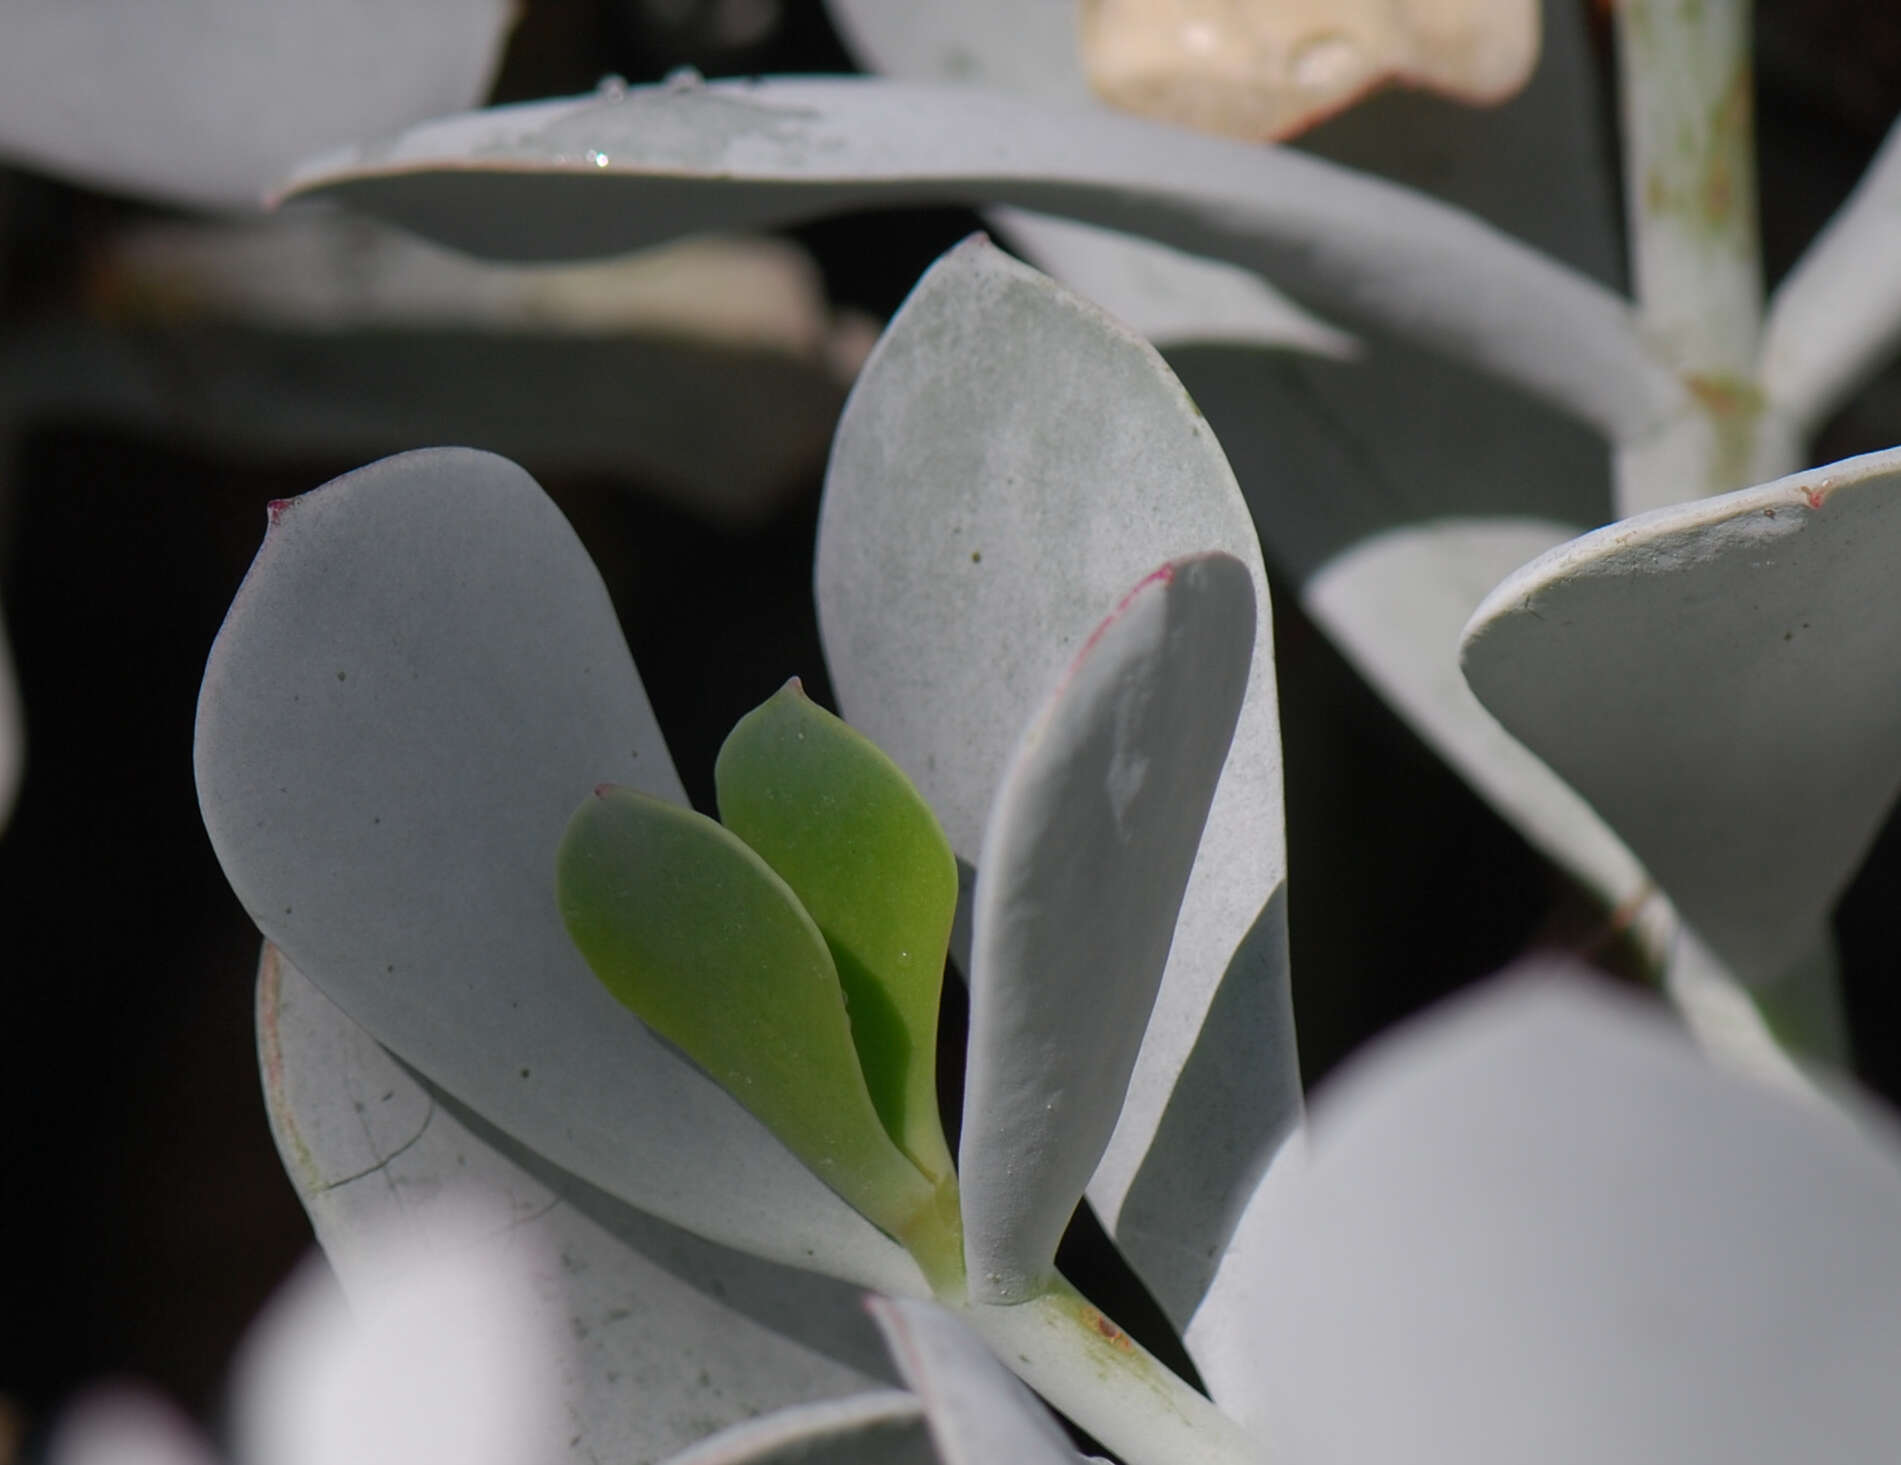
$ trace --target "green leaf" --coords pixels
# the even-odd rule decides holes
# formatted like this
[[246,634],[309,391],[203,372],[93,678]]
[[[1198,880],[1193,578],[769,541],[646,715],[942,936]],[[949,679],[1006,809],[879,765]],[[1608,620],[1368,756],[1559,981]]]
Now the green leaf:
[[795,679],[737,724],[719,753],[715,773],[721,819],[789,885],[822,932],[843,986],[853,1040],[873,1104],[890,1138],[935,1182],[954,1173],[938,1114],[934,1062],[940,990],[958,888],[954,855],[929,806],[897,765],[868,739],[810,700]]
[[837,974],[820,932],[783,880],[736,836],[702,815],[623,788],[603,786],[573,815],[557,856],[557,897],[569,934],[603,985],[647,1024],[698,1063],[858,1211],[900,1240],[934,1209],[934,1186],[891,1144],[871,1104],[852,1043]]

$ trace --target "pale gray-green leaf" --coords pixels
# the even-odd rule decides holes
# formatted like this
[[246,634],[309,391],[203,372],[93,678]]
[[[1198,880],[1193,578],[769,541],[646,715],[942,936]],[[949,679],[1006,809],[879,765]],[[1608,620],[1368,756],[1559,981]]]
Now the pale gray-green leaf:
[[1019,734],[1102,617],[1136,581],[1170,558],[1220,548],[1249,566],[1259,615],[1245,700],[1188,891],[1168,967],[1117,1128],[1088,1193],[1107,1225],[1179,1324],[1191,1313],[1239,1206],[1300,1108],[1286,965],[1279,746],[1266,581],[1246,509],[1206,424],[1150,347],[1053,283],[981,242],[968,242],[939,262],[918,286],[862,372],[839,429],[821,513],[817,573],[820,624],[842,710],[919,784],[963,860],[975,861],[988,812]]
[[1465,1000],[1379,1046],[1318,1097],[1306,1170],[1274,1172],[1291,1183],[1245,1225],[1220,1336],[1204,1334],[1204,1373],[1239,1417],[1292,1460],[1404,1460],[1419,1465],[1586,1465],[1639,1460],[1699,1465],[1816,1459],[1874,1465],[1891,1457],[1901,1418],[1891,1370],[1901,1354],[1901,1168],[1888,1119],[1860,1129],[1841,1115],[1711,1068],[1653,1003],[1587,981],[1545,979],[1511,984]]
[[199,207],[256,208],[266,187],[304,157],[473,104],[485,91],[516,13],[507,0],[229,0],[6,0],[0,11],[0,152],[26,165],[78,178],[92,185]]
[[563,931],[554,897],[555,852],[572,810],[603,780],[683,798],[600,578],[561,514],[520,468],[485,453],[437,448],[382,461],[272,509],[273,524],[214,645],[201,692],[195,758],[200,801],[213,845],[239,898],[267,936],[339,1005],[406,1061],[519,1141],[623,1200],[732,1246],[899,1290],[921,1286],[907,1257],[821,1184],[729,1096],[664,1045],[599,985]]
[[652,87],[446,118],[374,147],[324,160],[296,175],[293,193],[331,196],[475,253],[536,260],[616,253],[686,233],[788,222],[853,208],[933,199],[1012,204],[1149,235],[1159,241],[1258,270],[1299,301],[1345,323],[1394,333],[1498,375],[1621,438],[1641,434],[1683,398],[1680,383],[1653,363],[1622,301],[1600,286],[1462,213],[1407,190],[1280,149],[1229,143],[1090,109],[1056,107],[971,89],[866,80],[770,80]]
[[563,1310],[574,1359],[566,1380],[570,1457],[578,1462],[615,1458],[659,1459],[761,1411],[849,1394],[889,1375],[854,1290],[807,1273],[789,1271],[699,1240],[624,1205],[512,1145],[421,1082],[329,1001],[281,955],[267,945],[258,984],[258,1033],[267,1112],[288,1172],[348,1295],[379,1287],[378,1255],[392,1233],[427,1234],[475,1195],[504,1227],[554,1260],[545,1284]]
[[1901,450],[1852,459],[1747,490],[1644,514],[1558,547],[1509,577],[1481,604],[1465,634],[1463,660],[1472,688],[1502,723],[1591,802],[1652,873],[1686,919],[1745,984],[1770,983],[1801,957],[1880,826],[1901,784],[1901,609],[1891,589],[1901,551]]
[[959,1169],[971,1296],[982,1302],[1019,1302],[1050,1285],[1056,1247],[1114,1128],[1167,959],[1181,902],[1245,691],[1257,616],[1248,569],[1229,555],[1171,561],[1135,587],[1096,630],[1025,731],[996,793],[982,847],[974,921],[969,1044]]

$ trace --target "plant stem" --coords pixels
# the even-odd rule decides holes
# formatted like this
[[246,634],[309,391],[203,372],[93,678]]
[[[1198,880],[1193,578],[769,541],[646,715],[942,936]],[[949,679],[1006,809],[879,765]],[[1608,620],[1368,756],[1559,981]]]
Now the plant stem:
[[959,1312],[1011,1368],[1049,1402],[1131,1465],[1262,1465],[1269,1457],[1263,1444],[1145,1350],[1059,1276],[1045,1293],[1017,1304],[968,1304]]
[[967,1293],[960,1195],[954,1171],[939,1181],[928,1202],[893,1233],[917,1262],[937,1301],[948,1306],[962,1305]]
[[1617,497],[1621,516],[1778,477],[1801,465],[1799,432],[1768,408],[1755,376],[1762,314],[1762,283],[1757,212],[1748,0],[1621,0],[1615,9],[1632,275],[1640,321],[1651,348],[1683,381],[1689,396],[1681,417],[1649,438],[1617,446]]

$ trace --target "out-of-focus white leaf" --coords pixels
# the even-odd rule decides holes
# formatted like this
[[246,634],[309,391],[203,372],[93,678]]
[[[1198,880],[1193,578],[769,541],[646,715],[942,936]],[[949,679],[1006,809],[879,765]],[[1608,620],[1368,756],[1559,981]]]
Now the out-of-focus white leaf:
[[555,849],[574,807],[604,780],[684,800],[600,578],[562,515],[519,467],[470,449],[433,449],[382,461],[273,508],[271,527],[212,650],[200,696],[195,761],[205,825],[232,887],[266,936],[379,1041],[515,1139],[623,1200],[705,1236],[776,1259],[903,1292],[922,1288],[910,1258],[826,1188],[724,1092],[659,1041],[596,981],[563,930],[553,891]]
[[1897,123],[1849,198],[1776,290],[1771,300],[1760,348],[1760,378],[1764,395],[1811,431],[1892,355],[1901,331],[1901,125]]
[[273,948],[266,946],[258,987],[259,1046],[267,1109],[284,1163],[349,1296],[372,1299],[384,1282],[377,1245],[392,1233],[432,1234],[440,1209],[472,1186],[492,1197],[492,1228],[517,1238],[545,1262],[537,1282],[563,1320],[571,1362],[563,1381],[569,1426],[560,1434],[572,1459],[663,1458],[717,1429],[784,1406],[850,1393],[885,1375],[884,1359],[854,1290],[809,1273],[789,1271],[699,1240],[624,1205],[521,1150],[423,1084],[330,1002]]
[[938,1465],[917,1397],[901,1391],[880,1391],[790,1408],[734,1425],[667,1461],[666,1465],[826,1465]]
[[1516,981],[1460,1002],[1379,1045],[1317,1099],[1306,1168],[1274,1171],[1276,1192],[1242,1228],[1250,1244],[1225,1260],[1223,1328],[1203,1335],[1203,1352],[1235,1381],[1215,1392],[1285,1458],[1449,1465],[1584,1465],[1643,1460],[1695,1465],[1815,1459],[1869,1465],[1889,1459],[1901,1427],[1901,1396],[1889,1385],[1901,1350],[1901,1167],[1885,1120],[1870,1129],[1709,1066],[1649,1002],[1577,979]]
[[790,242],[759,237],[699,237],[617,259],[564,265],[512,266],[467,257],[368,219],[307,208],[265,218],[213,224],[177,222],[148,225],[107,243],[88,284],[96,306],[119,321],[185,322],[210,318],[309,331],[422,327],[582,336],[641,334],[810,357],[822,355],[831,327],[820,278],[811,257]]
[[832,316],[810,257],[782,240],[704,237],[606,263],[518,268],[474,261],[358,216],[299,209],[270,220],[150,226],[108,243],[87,281],[93,320],[45,322],[0,347],[0,400],[15,423],[55,414],[136,423],[225,452],[370,459],[431,441],[495,450],[544,472],[615,473],[718,522],[742,525],[765,519],[820,469],[846,385],[869,343],[862,319]]
[[1388,82],[1425,87],[1480,105],[1499,102],[1526,84],[1539,52],[1539,0],[1081,0],[1080,45],[1095,92],[1117,106],[1178,125],[1259,141],[1290,136]]
[[494,1229],[487,1198],[449,1178],[450,1192],[433,1198],[429,1215],[388,1226],[366,1244],[376,1284],[362,1287],[345,1304],[324,1261],[314,1256],[281,1288],[249,1331],[234,1370],[233,1416],[236,1456],[248,1465],[448,1465],[512,1465],[553,1456],[567,1433],[561,1402],[565,1323],[543,1279],[554,1264],[531,1235]]
[[1170,561],[1134,588],[1090,637],[1022,736],[995,796],[981,852],[974,920],[969,1045],[959,1168],[971,1296],[981,1302],[1017,1302],[1049,1286],[1056,1247],[1115,1126],[1169,952],[1181,901],[1245,692],[1257,616],[1248,568],[1229,555]]
[[1017,737],[1104,614],[1139,579],[1170,558],[1220,548],[1249,566],[1259,616],[1244,706],[1187,892],[1169,964],[1115,1134],[1088,1194],[1144,1279],[1179,1322],[1192,1311],[1239,1207],[1300,1108],[1285,950],[1279,745],[1266,583],[1248,514],[1206,423],[1150,347],[1053,283],[978,240],[946,255],[920,283],[868,362],[840,424],[822,507],[816,573],[820,625],[843,712],[898,762],[930,801],[960,857],[971,862]]
[[163,1398],[136,1386],[115,1385],[91,1388],[65,1407],[46,1446],[45,1465],[215,1465],[215,1459],[184,1414]]
[[73,176],[94,185],[203,208],[255,208],[265,188],[304,157],[470,105],[484,94],[516,12],[508,0],[48,0],[4,0],[0,16],[0,153],[33,167]]
[[1557,547],[1508,578],[1479,607],[1465,633],[1462,661],[1472,688],[1502,723],[1580,792],[1629,845],[1709,946],[1745,984],[1770,984],[1802,957],[1901,789],[1901,608],[1891,591],[1901,555],[1901,449],[1837,463],[1758,487],[1643,514]]
[[1078,1457],[1054,1419],[1000,1364],[976,1335],[941,1307],[925,1301],[874,1298],[867,1301],[906,1380],[921,1402],[943,1465],[993,1465],[1004,1460],[1016,1465],[1075,1465]]
[[1258,270],[1303,303],[1350,324],[1394,333],[1499,376],[1622,439],[1648,431],[1682,400],[1682,384],[1652,361],[1624,303],[1602,287],[1433,199],[1278,149],[1255,148],[1086,109],[1066,109],[968,89],[855,79],[676,84],[444,118],[372,148],[324,160],[298,173],[292,193],[331,196],[472,252],[505,258],[551,259],[615,253],[689,232],[762,226],[877,204],[929,199],[1012,204],[1145,233],[1159,241]]

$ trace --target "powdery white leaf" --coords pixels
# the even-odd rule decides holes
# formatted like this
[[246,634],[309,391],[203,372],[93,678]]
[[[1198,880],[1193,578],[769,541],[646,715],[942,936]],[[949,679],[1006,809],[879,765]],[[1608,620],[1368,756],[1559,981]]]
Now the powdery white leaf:
[[1054,1419],[1001,1365],[977,1336],[939,1305],[916,1300],[870,1298],[867,1303],[884,1334],[905,1380],[919,1396],[943,1465],[990,1465],[1003,1460],[1019,1465],[1073,1465],[1079,1458]]
[[477,1186],[486,1198],[488,1225],[528,1246],[541,1264],[535,1279],[570,1336],[564,1378],[566,1451],[577,1463],[610,1458],[660,1459],[762,1411],[852,1393],[887,1375],[885,1359],[852,1288],[717,1247],[632,1209],[524,1151],[417,1079],[268,945],[258,975],[258,1028],[267,1110],[287,1171],[349,1296],[371,1296],[383,1283],[378,1243],[392,1234],[434,1235],[443,1212]]
[[1300,1108],[1285,950],[1279,747],[1266,582],[1248,514],[1205,421],[1147,345],[1046,279],[978,240],[948,254],[921,281],[866,365],[840,424],[822,506],[816,572],[820,625],[842,710],[919,784],[962,859],[972,861],[1017,737],[1104,614],[1137,580],[1171,558],[1220,548],[1248,566],[1258,617],[1245,699],[1188,890],[1170,960],[1117,1126],[1088,1195],[1145,1280],[1179,1322],[1192,1311],[1239,1207]]
[[621,1199],[730,1246],[901,1291],[922,1287],[911,1260],[821,1184],[729,1096],[659,1041],[593,977],[562,927],[553,889],[556,850],[572,810],[604,780],[685,802],[600,578],[567,523],[530,477],[505,460],[464,449],[433,449],[385,460],[273,508],[271,527],[212,650],[200,696],[195,761],[205,827],[235,892],[266,936],[379,1041],[515,1139]]
[[1280,1169],[1247,1248],[1228,1257],[1236,1301],[1205,1345],[1245,1387],[1216,1388],[1233,1411],[1290,1459],[1403,1460],[1422,1465],[1595,1465],[1619,1459],[1703,1464],[1816,1458],[1865,1465],[1891,1458],[1901,1414],[1891,1379],[1901,1352],[1901,1167],[1886,1119],[1865,1127],[1708,1065],[1651,1002],[1578,978],[1545,976],[1488,988],[1383,1041],[1317,1098],[1305,1170]]
[[560,1402],[564,1320],[557,1315],[539,1280],[548,1267],[531,1236],[490,1231],[481,1198],[465,1190],[436,1200],[430,1222],[387,1229],[369,1240],[377,1285],[361,1288],[346,1306],[321,1258],[312,1258],[284,1284],[249,1331],[234,1370],[232,1415],[236,1457],[250,1465],[450,1465],[511,1465],[552,1456],[566,1435]]
[[734,1425],[667,1461],[667,1465],[815,1465],[937,1465],[918,1398],[902,1391],[881,1391],[790,1408]]
[[1168,955],[1180,905],[1246,688],[1257,616],[1248,569],[1229,555],[1170,561],[1137,585],[1096,629],[1022,736],[993,803],[980,858],[974,922],[969,1047],[959,1168],[971,1295],[982,1302],[1016,1302],[1049,1286],[1056,1246],[1115,1126]]
[[1901,686],[1891,673],[1901,650],[1901,609],[1892,609],[1892,569],[1901,551],[1901,450],[1859,457],[1743,491],[1646,513],[1560,546],[1508,577],[1479,607],[1465,633],[1462,661],[1473,689],[1504,725],[1580,792],[1630,846],[1709,947],[1748,985],[1770,984],[1802,958],[1901,788]]
[[6,0],[0,7],[0,152],[27,165],[79,178],[93,185],[205,208],[254,208],[266,187],[304,157],[470,105],[485,92],[516,11],[506,0],[87,0]]
[[1539,0],[1081,0],[1080,45],[1090,80],[1098,95],[1117,106],[1180,125],[1257,141],[1288,137],[1389,82],[1427,87],[1479,105],[1499,102],[1526,84],[1539,52]]
[[1760,378],[1764,395],[1811,431],[1892,355],[1901,335],[1901,207],[1901,123],[1896,124],[1848,199],[1772,295],[1760,347]]
[[1607,290],[1459,212],[1409,191],[1282,150],[1255,148],[1086,109],[1066,109],[975,90],[856,79],[674,84],[446,118],[359,153],[324,160],[298,173],[291,192],[333,197],[474,253],[534,260],[610,254],[686,233],[786,222],[873,204],[938,200],[1011,204],[1144,233],[1162,242],[1261,271],[1297,300],[1347,324],[1388,331],[1496,374],[1621,438],[1641,436],[1684,399],[1681,383],[1655,363],[1633,328],[1629,307]]

